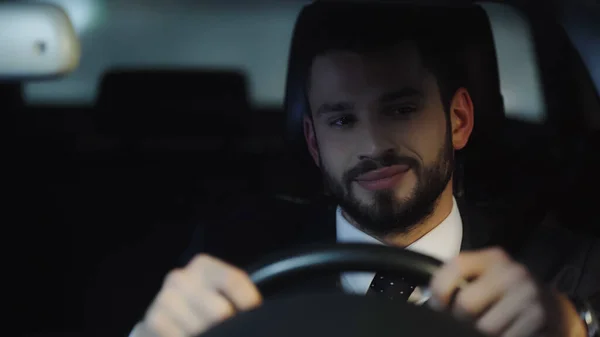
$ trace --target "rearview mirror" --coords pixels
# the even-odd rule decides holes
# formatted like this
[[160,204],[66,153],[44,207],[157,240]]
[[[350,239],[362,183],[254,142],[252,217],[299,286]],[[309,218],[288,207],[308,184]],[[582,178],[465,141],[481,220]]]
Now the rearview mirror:
[[81,54],[79,42],[69,18],[65,11],[59,7],[51,4],[39,3],[0,3],[0,80],[23,80],[40,79],[65,75],[77,68]]

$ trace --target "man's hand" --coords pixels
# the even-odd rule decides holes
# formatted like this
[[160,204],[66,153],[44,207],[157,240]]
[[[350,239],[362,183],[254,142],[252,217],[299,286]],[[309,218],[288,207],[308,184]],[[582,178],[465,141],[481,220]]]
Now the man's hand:
[[134,336],[139,337],[159,336],[164,337],[193,337],[203,332],[212,326],[232,316],[237,311],[250,309],[259,305],[262,300],[260,293],[245,272],[209,256],[201,255],[193,259],[184,269],[172,271],[167,277],[162,288],[147,312],[145,317]]
[[493,336],[565,336],[574,337],[585,336],[585,329],[570,301],[563,295],[539,285],[532,277],[524,266],[514,261],[499,247],[479,251],[462,253],[457,258],[443,266],[434,276],[430,285],[433,295],[430,302],[433,309],[449,310],[458,318],[472,321],[480,332]]

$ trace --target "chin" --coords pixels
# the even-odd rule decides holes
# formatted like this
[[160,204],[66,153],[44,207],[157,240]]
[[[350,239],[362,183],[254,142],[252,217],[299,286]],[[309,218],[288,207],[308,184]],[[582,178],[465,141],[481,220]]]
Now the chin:
[[373,191],[363,189],[359,186],[354,190],[353,197],[367,204],[373,204],[377,197],[385,196],[389,196],[389,198],[393,198],[396,202],[401,203],[411,199],[415,195],[415,191],[416,187],[414,184],[401,184],[392,189],[385,189]]
[[393,191],[393,198],[396,202],[400,204],[405,203],[413,199],[415,195],[415,193],[414,189],[406,190],[400,190],[396,189],[398,190]]
[[411,201],[413,197],[412,191],[399,193],[397,190],[389,189],[385,189],[387,190],[369,191],[367,195],[353,195],[353,198],[359,202],[361,206],[366,207],[377,207],[384,203],[387,207],[400,208],[404,208],[401,206]]

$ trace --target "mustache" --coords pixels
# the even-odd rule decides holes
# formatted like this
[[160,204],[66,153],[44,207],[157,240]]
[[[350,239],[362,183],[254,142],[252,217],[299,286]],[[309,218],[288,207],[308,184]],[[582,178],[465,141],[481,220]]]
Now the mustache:
[[360,162],[355,166],[344,174],[344,181],[349,184],[361,175],[377,169],[389,166],[396,165],[407,165],[411,167],[418,167],[419,163],[416,159],[406,156],[401,156],[394,154],[387,154],[377,158],[372,158],[366,159]]

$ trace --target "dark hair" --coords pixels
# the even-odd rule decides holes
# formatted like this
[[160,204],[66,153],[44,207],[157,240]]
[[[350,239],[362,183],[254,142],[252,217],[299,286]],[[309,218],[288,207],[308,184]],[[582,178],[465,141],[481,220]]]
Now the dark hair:
[[384,50],[404,41],[412,41],[417,48],[423,64],[436,78],[445,112],[448,112],[452,97],[459,88],[465,85],[465,69],[461,61],[462,47],[460,43],[458,26],[450,21],[446,8],[435,9],[431,8],[409,7],[404,5],[390,4],[336,3],[318,3],[312,5],[310,16],[306,21],[308,27],[303,27],[304,49],[300,52],[304,55],[305,89],[308,82],[308,75],[314,58],[329,51],[338,50],[365,52]]

